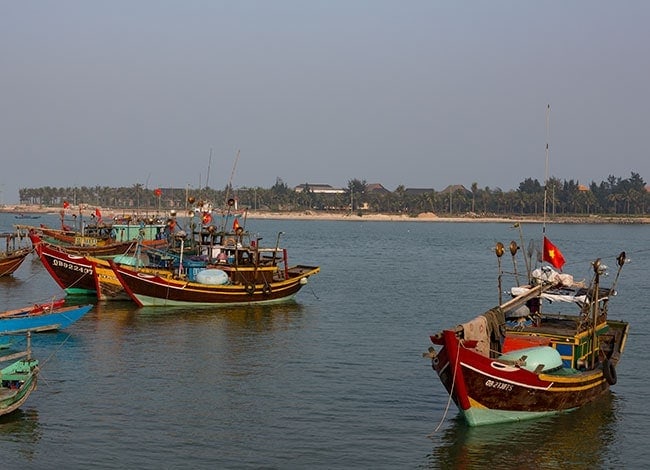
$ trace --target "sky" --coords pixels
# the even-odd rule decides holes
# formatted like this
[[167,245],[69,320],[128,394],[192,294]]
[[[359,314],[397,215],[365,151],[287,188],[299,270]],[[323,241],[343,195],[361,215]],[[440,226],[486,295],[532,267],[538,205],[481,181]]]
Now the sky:
[[649,134],[650,130],[650,1],[575,1],[301,0],[135,0],[43,0],[25,1],[0,0],[0,204],[18,203],[18,188],[87,186],[204,187],[272,187],[278,178],[291,187],[305,183],[346,187],[351,179],[381,184],[391,191],[398,187],[443,189],[452,183],[511,191],[528,177],[544,181],[547,176],[588,184],[605,180],[611,175],[628,179],[633,171],[650,182]]

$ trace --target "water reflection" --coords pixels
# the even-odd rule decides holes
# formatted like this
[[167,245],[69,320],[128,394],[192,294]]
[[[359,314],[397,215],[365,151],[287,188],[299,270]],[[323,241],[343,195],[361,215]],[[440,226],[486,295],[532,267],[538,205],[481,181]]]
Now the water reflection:
[[105,322],[114,323],[121,328],[143,326],[188,324],[206,326],[217,323],[224,327],[237,330],[266,331],[284,327],[301,315],[304,306],[294,301],[289,301],[280,304],[264,305],[244,305],[229,307],[203,307],[199,308],[191,307],[148,307],[138,308],[133,302],[100,302],[94,307],[95,316]]
[[549,418],[517,423],[470,428],[459,416],[440,438],[440,443],[431,454],[429,468],[445,469],[512,468],[524,469],[531,468],[602,468],[606,453],[616,439],[615,420],[616,398],[609,393],[596,401],[572,412]]
[[42,431],[40,427],[38,410],[24,407],[9,414],[0,417],[0,441],[4,444],[10,445],[16,448],[16,452],[28,461],[32,460],[37,449],[36,445],[42,436]]
[[11,292],[11,290],[25,283],[19,278],[12,275],[0,276],[0,293],[4,299],[6,293],[8,299]]

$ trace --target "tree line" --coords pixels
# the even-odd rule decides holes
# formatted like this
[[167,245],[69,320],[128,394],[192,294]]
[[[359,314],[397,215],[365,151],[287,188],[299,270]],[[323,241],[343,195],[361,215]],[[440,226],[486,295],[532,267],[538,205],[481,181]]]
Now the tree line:
[[65,187],[20,188],[19,193],[20,204],[56,207],[64,204],[94,206],[136,212],[143,210],[178,210],[191,208],[190,200],[211,202],[216,209],[230,199],[236,200],[239,208],[276,211],[334,211],[338,212],[406,214],[415,215],[424,212],[455,215],[472,213],[481,216],[522,215],[556,214],[561,215],[594,215],[599,214],[646,215],[650,194],[642,177],[633,171],[628,179],[611,175],[605,180],[585,186],[575,181],[550,178],[544,186],[537,179],[527,178],[515,189],[508,191],[490,187],[480,188],[475,181],[469,189],[457,184],[441,191],[429,190],[413,190],[400,185],[393,191],[378,191],[368,185],[365,180],[351,179],[345,189],[338,193],[323,193],[314,191],[307,186],[299,192],[287,186],[279,176],[272,187],[233,187],[229,185],[220,190],[207,187],[198,189],[182,188],[148,188],[138,183],[128,187]]

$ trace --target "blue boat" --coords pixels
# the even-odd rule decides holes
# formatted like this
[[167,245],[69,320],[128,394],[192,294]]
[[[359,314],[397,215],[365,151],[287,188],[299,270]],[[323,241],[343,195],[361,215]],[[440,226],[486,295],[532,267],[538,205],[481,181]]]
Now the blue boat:
[[91,303],[86,305],[79,305],[40,309],[26,308],[0,313],[0,335],[6,335],[23,333],[28,332],[38,332],[65,329],[74,323],[90,311],[93,306]]

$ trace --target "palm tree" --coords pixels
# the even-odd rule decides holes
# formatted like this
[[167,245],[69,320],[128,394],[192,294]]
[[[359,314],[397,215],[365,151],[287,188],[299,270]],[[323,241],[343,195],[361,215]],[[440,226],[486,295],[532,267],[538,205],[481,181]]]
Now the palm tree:
[[473,214],[475,211],[475,203],[476,197],[478,190],[478,186],[477,182],[473,182],[471,186],[472,199],[472,203],[471,210]]

